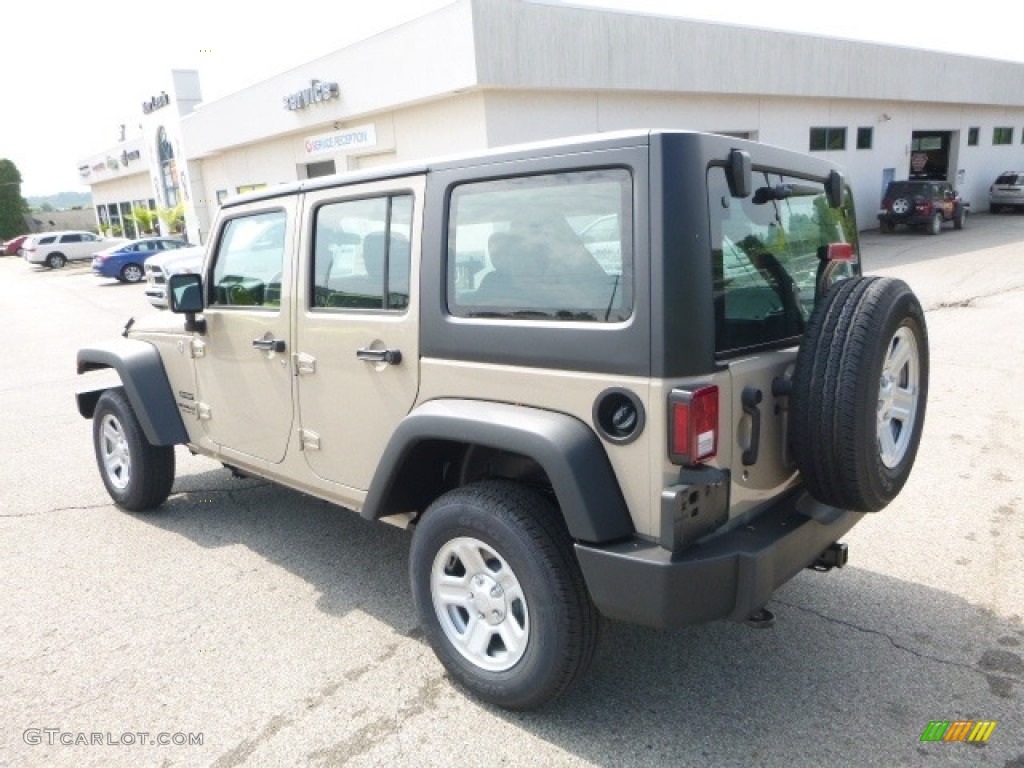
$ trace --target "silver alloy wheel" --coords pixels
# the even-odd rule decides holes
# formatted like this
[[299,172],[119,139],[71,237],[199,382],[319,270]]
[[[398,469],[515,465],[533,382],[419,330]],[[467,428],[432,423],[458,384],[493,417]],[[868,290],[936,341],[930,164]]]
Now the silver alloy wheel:
[[896,214],[902,216],[909,212],[910,208],[910,203],[908,199],[904,198],[898,198],[892,202],[892,211]]
[[125,280],[129,282],[139,282],[143,277],[143,273],[141,268],[134,264],[129,264],[124,267],[122,271],[122,275]]
[[920,355],[914,333],[906,326],[901,326],[891,339],[881,373],[877,412],[877,434],[881,461],[888,469],[894,469],[903,461],[911,441],[918,410],[919,397]]
[[489,545],[475,538],[461,537],[448,541],[437,553],[431,569],[430,590],[434,609],[442,629],[454,648],[466,659],[478,668],[493,672],[501,672],[512,668],[523,656],[528,645],[530,628],[527,601],[517,577],[503,557]]
[[130,451],[123,427],[116,417],[108,413],[103,416],[100,427],[100,451],[104,470],[110,483],[119,490],[124,490],[128,485],[131,479],[131,458]]

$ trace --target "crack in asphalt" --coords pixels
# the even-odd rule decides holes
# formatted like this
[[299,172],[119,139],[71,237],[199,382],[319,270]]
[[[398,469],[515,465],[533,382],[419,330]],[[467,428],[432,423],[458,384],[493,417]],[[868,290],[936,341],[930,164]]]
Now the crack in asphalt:
[[961,299],[946,301],[941,301],[924,307],[925,311],[937,311],[945,309],[973,308],[976,301],[1003,295],[1024,289],[1024,284],[1003,287],[998,290],[983,294],[980,294]]
[[[785,602],[774,598],[773,602],[807,613],[814,615],[828,622],[841,625],[862,633],[875,635],[884,638],[895,648],[908,653],[923,660],[932,661],[943,665],[966,670],[988,677],[991,673],[976,665],[939,657],[921,652],[899,642],[892,636],[882,631],[861,626],[807,607]],[[1009,676],[1017,682],[1022,682],[1014,677],[1011,672]]]
[[[190,494],[227,494],[231,499],[248,510],[247,505],[233,497],[232,494],[276,485],[270,481],[245,486],[241,488],[227,489],[206,489],[202,488],[181,490],[171,493],[168,498],[177,497]],[[100,504],[78,505],[52,508],[41,510],[10,514],[0,514],[0,519],[9,518],[26,518],[55,513],[73,511],[83,511],[108,508],[115,505],[112,501]]]
[[46,514],[69,511],[81,511],[99,509],[105,508],[111,506],[110,502],[103,504],[61,507],[35,511],[12,514],[0,514],[0,518],[24,518],[38,516]]

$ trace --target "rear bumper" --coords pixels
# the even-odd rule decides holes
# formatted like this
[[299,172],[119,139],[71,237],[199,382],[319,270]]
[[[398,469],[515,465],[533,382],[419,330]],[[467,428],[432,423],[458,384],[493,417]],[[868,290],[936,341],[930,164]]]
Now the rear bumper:
[[864,516],[860,513],[834,509],[814,502],[805,492],[798,491],[787,496],[743,526],[675,554],[657,544],[636,539],[605,547],[576,544],[576,551],[590,595],[601,612],[610,618],[656,627],[677,627],[722,619],[744,621],[766,604],[776,589],[813,562],[833,543],[843,536]]

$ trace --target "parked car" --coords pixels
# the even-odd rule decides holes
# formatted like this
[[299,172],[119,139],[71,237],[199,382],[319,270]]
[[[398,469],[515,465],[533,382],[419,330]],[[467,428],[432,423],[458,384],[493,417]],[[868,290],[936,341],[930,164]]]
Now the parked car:
[[62,231],[37,234],[26,240],[21,249],[22,255],[29,263],[46,265],[51,268],[60,268],[66,265],[68,261],[89,259],[99,250],[128,241],[124,238],[103,238],[88,231]]
[[186,246],[186,242],[177,238],[157,237],[149,237],[125,243],[101,250],[94,255],[92,263],[92,271],[99,276],[115,278],[123,282],[133,283],[142,281],[145,276],[144,265],[152,256],[169,251],[176,251]]
[[2,251],[0,251],[0,255],[6,256],[11,255],[18,255],[24,243],[31,235],[25,234],[13,238],[7,241],[2,243]]
[[166,309],[168,305],[166,293],[167,280],[172,274],[187,273],[198,273],[201,269],[205,248],[201,246],[188,246],[174,250],[162,252],[147,259],[145,263],[145,270],[147,285],[145,292],[148,299],[153,306],[159,309]]
[[939,235],[945,222],[952,221],[956,230],[965,227],[969,204],[963,201],[950,182],[922,180],[890,181],[884,196],[879,214],[880,228],[883,233],[892,233],[899,224],[924,227],[932,235]]
[[93,420],[93,446],[101,479],[115,504],[135,513],[161,506],[174,486],[176,446],[387,522],[412,527],[407,573],[424,636],[452,678],[491,704],[518,710],[540,707],[564,692],[593,660],[604,617],[667,629],[723,619],[770,627],[772,592],[809,566],[821,572],[847,563],[846,532],[897,497],[913,467],[925,417],[930,357],[923,308],[907,284],[893,277],[862,276],[852,197],[839,169],[824,159],[729,137],[688,132],[653,131],[577,138],[425,163],[417,168],[384,168],[280,187],[224,202],[209,232],[210,248],[197,272],[169,277],[166,297],[178,323],[150,312],[112,339],[79,349],[78,373],[115,368],[119,383],[102,376],[76,393],[79,413]]
[[996,213],[1005,208],[1024,208],[1024,172],[1012,171],[1006,171],[998,176],[991,186],[989,192],[990,212]]

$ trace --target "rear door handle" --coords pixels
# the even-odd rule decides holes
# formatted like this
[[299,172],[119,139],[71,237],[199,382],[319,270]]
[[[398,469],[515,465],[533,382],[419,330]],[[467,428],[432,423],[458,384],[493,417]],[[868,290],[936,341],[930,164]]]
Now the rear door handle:
[[392,365],[397,365],[401,363],[402,357],[400,350],[394,349],[377,349],[364,348],[357,350],[356,355],[358,359],[368,362],[380,362]]
[[281,353],[285,351],[286,345],[284,340],[271,338],[269,339],[254,339],[252,342],[252,346],[257,349],[263,351]]

